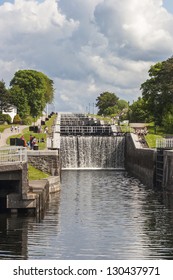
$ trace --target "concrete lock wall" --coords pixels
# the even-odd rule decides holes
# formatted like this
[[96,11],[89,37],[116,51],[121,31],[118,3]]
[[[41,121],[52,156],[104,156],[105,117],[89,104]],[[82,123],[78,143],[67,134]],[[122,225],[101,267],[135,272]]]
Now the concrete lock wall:
[[125,167],[129,174],[137,178],[144,184],[148,186],[154,186],[155,170],[155,165],[156,151],[153,149],[143,148],[139,148],[138,145],[135,145],[134,138],[133,140],[131,134],[127,134],[126,137],[125,161]]
[[[6,182],[5,186],[3,187],[10,187],[10,183],[11,184],[12,192],[15,192],[19,194],[21,198],[25,197],[27,193],[29,188],[28,185],[28,174],[27,163],[14,163],[16,164],[1,165],[0,168],[0,181],[2,182]],[[9,191],[10,193],[10,188]],[[9,181],[9,185],[8,183]]]
[[164,159],[163,176],[163,188],[167,189],[168,190],[173,191],[173,150],[165,150],[164,153]]
[[60,165],[59,150],[51,150],[49,151],[28,151],[28,162],[36,168],[42,171],[50,174],[53,176],[59,176],[60,174]]

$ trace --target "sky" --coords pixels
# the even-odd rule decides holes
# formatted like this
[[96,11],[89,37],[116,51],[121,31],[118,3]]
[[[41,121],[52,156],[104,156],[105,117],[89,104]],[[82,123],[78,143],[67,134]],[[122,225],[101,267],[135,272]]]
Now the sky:
[[4,1],[0,0],[0,79],[5,81],[7,89],[16,71],[23,69],[33,69],[42,72],[54,81],[55,93],[55,100],[49,110],[69,112],[85,112],[96,113],[95,107],[96,99],[102,92],[107,91],[115,93],[118,97],[131,103],[141,96],[140,86],[148,77],[148,71],[151,65],[167,59],[173,55],[173,0],[167,0],[62,0],[13,0]]

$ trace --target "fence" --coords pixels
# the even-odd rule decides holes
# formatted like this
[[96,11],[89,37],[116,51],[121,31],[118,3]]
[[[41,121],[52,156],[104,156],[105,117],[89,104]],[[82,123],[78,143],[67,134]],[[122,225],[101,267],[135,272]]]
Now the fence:
[[173,139],[168,139],[163,138],[159,139],[156,139],[156,148],[162,148],[167,149],[165,148],[172,149],[173,149]]
[[27,160],[27,149],[23,147],[10,147],[6,148],[0,148],[0,165],[4,164],[5,163],[11,163],[26,162]]
[[61,125],[60,130],[61,135],[83,135],[81,134],[88,135],[108,135],[112,134],[112,130],[111,126],[62,126]]

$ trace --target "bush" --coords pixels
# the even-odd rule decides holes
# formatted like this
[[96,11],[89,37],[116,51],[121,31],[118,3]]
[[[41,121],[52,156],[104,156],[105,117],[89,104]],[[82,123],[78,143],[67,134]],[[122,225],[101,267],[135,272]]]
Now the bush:
[[13,120],[13,123],[16,124],[21,124],[21,119],[19,115],[17,114],[16,114]]
[[167,112],[164,116],[162,122],[162,126],[163,124],[166,133],[173,133],[173,113],[171,112]]
[[30,116],[29,116],[24,119],[22,119],[22,124],[27,125],[31,125],[33,121],[33,118]]
[[12,121],[12,120],[9,114],[0,114],[0,122],[5,122],[3,123],[7,122],[9,125]]

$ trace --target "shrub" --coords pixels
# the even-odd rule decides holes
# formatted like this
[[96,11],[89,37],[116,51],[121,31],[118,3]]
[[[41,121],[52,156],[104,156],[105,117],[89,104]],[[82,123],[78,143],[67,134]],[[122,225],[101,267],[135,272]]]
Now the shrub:
[[16,124],[20,124],[21,123],[21,119],[19,115],[17,114],[16,114],[13,120],[13,123]]
[[173,133],[173,114],[172,112],[169,112],[165,113],[165,114],[162,120],[162,124],[164,127],[166,133]]
[[27,125],[31,125],[33,121],[33,118],[30,116],[29,116],[24,119],[22,119],[22,124]]
[[12,120],[9,114],[0,114],[0,122],[7,122],[9,125],[12,121]]

